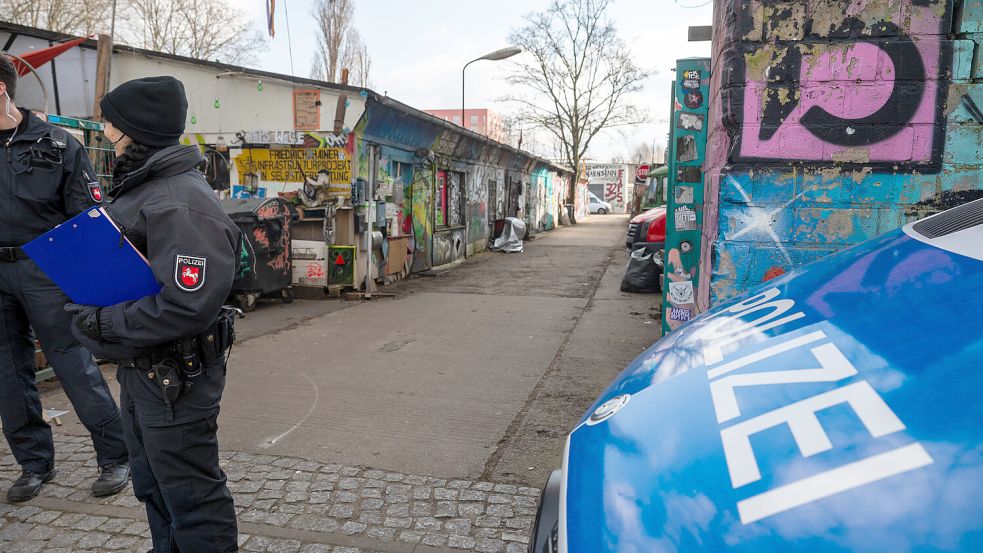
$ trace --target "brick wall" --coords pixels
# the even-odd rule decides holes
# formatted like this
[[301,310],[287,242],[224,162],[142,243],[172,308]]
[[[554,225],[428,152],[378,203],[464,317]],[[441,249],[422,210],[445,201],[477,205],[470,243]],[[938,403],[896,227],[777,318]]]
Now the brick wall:
[[980,50],[983,45],[983,3],[979,0],[720,0],[715,8],[711,104],[712,113],[706,165],[707,183],[703,260],[700,299],[704,307],[749,289],[770,276],[787,271],[832,252],[904,225],[908,221],[982,195],[983,155],[983,73]]

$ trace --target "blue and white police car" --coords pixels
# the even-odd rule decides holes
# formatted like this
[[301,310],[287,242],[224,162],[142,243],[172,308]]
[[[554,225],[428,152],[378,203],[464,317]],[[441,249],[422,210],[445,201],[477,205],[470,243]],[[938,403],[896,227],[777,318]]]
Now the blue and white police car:
[[531,553],[674,552],[714,551],[755,552],[983,552],[983,198],[917,222],[805,266],[711,310],[656,343],[630,365],[589,410],[567,438],[562,469],[554,472],[544,491],[530,547]]

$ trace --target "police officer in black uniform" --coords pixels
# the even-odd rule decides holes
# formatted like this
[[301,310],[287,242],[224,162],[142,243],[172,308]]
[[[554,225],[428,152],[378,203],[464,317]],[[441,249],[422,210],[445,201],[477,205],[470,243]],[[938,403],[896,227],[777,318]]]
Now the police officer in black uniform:
[[102,192],[84,148],[65,131],[40,120],[37,116],[13,105],[18,75],[11,61],[0,53],[0,414],[4,435],[23,472],[6,494],[10,502],[26,501],[38,494],[43,483],[56,476],[51,428],[43,419],[35,378],[35,350],[32,326],[81,422],[91,434],[101,474],[92,486],[94,496],[108,496],[122,490],[128,482],[129,471],[119,410],[91,354],[71,335],[72,318],[62,310],[69,299],[22,253],[20,246],[87,208],[102,202]]
[[100,103],[107,124],[105,133],[117,151],[109,213],[132,244],[145,254],[162,288],[158,294],[102,308],[70,304],[66,309],[75,314],[73,331],[94,352],[119,362],[117,376],[122,388],[121,403],[135,495],[146,505],[155,553],[223,553],[237,551],[237,526],[233,500],[219,464],[216,424],[226,376],[225,352],[232,342],[231,319],[223,304],[229,294],[237,266],[240,231],[225,213],[203,175],[195,168],[203,159],[197,147],[179,145],[188,109],[183,84],[171,76],[132,79],[107,94]]

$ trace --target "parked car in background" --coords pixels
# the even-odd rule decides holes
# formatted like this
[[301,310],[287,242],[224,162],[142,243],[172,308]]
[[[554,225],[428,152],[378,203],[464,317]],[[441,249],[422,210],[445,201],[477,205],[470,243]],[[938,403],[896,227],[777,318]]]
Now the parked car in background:
[[626,249],[632,250],[642,247],[646,247],[654,253],[664,249],[666,230],[666,208],[663,206],[650,209],[630,219],[626,236]]
[[588,192],[589,202],[589,210],[591,214],[607,214],[611,212],[612,208],[611,204],[601,200],[591,192]]
[[983,448],[983,373],[980,369],[983,335],[983,200],[978,200],[909,225],[794,270],[695,318],[659,341],[628,366],[568,435],[561,469],[553,473],[543,493],[529,552],[598,553],[619,551],[854,552],[983,552]]

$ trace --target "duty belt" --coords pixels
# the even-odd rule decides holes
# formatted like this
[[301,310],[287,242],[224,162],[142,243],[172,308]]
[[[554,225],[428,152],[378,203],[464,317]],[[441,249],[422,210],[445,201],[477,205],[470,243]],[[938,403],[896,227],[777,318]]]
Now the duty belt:
[[233,322],[224,310],[217,320],[213,323],[203,332],[196,336],[179,339],[165,345],[153,349],[139,357],[122,359],[118,360],[119,365],[126,368],[147,369],[159,364],[166,360],[172,360],[178,363],[184,376],[197,376],[201,369],[209,366],[222,357],[231,346],[234,339]]
[[28,259],[28,257],[20,247],[0,247],[0,262],[14,262],[18,260]]
[[155,355],[153,356],[147,356],[135,358],[122,359],[118,361],[120,366],[125,368],[148,369],[150,368],[155,364],[174,356],[165,356],[163,355],[159,356]]

